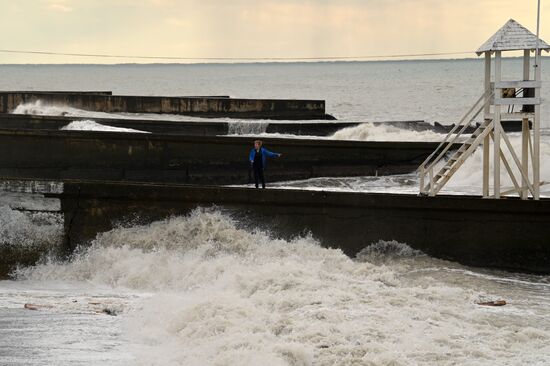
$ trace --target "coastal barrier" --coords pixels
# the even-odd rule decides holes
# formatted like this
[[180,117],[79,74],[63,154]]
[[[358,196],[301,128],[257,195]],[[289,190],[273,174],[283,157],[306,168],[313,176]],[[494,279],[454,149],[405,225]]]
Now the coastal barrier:
[[418,131],[434,130],[434,126],[424,121],[416,120],[402,121],[354,122],[322,121],[323,122],[303,121],[284,122],[276,121],[215,121],[211,120],[191,121],[180,121],[155,119],[86,117],[18,114],[0,114],[0,129],[58,130],[74,121],[89,120],[108,126],[134,129],[153,133],[187,135],[211,136],[215,135],[272,133],[287,134],[302,136],[329,136],[344,128],[354,127],[364,123],[370,123],[374,125],[387,125],[400,128]]
[[[9,129],[58,130],[74,121],[83,120],[90,120],[108,126],[134,129],[153,133],[187,135],[210,136],[218,135],[256,133],[274,133],[313,136],[328,136],[343,128],[356,126],[360,124],[334,121],[312,122],[295,121],[288,123],[273,121],[256,121],[236,122],[207,120],[199,121],[182,121],[151,119],[141,119],[89,117],[59,116],[16,114],[0,114],[0,128]],[[424,123],[420,121],[404,121],[402,122],[388,122],[388,123],[414,127],[418,123]]]
[[[252,147],[253,137],[225,136],[184,136],[138,133],[128,133],[85,131],[52,131],[9,129],[0,129],[0,176],[14,178],[45,179],[77,179],[123,181],[162,182],[207,184],[245,184],[251,182],[251,174],[248,153]],[[364,176],[411,173],[428,156],[432,153],[439,143],[433,142],[367,142],[320,139],[298,139],[264,138],[264,144],[268,149],[282,153],[283,157],[269,160],[266,173],[268,182],[319,177]]]
[[46,104],[66,106],[91,111],[112,113],[116,112],[133,113],[153,113],[176,114],[203,117],[229,117],[236,118],[301,120],[318,119],[333,119],[335,118],[325,113],[325,101],[321,100],[264,99],[244,99],[228,98],[224,96],[216,97],[179,97],[157,96],[139,96],[100,94],[93,94],[85,92],[76,93],[48,92],[5,92],[0,92],[0,113],[11,113],[19,104],[30,103],[40,101]]
[[354,193],[274,189],[260,190],[244,188],[174,185],[85,182],[65,182],[63,193],[51,195],[61,200],[61,208],[64,214],[66,246],[70,250],[93,239],[97,234],[121,225],[145,224],[174,215],[184,215],[198,207],[214,207],[233,216],[244,226],[269,230],[274,236],[288,238],[310,233],[326,247],[339,248],[352,257],[368,246],[381,240],[401,242],[432,256],[459,262],[466,265],[500,268],[508,270],[550,274],[550,246],[547,227],[550,220],[550,200],[524,201],[515,199],[495,200],[469,196],[448,196],[426,197],[403,194]]

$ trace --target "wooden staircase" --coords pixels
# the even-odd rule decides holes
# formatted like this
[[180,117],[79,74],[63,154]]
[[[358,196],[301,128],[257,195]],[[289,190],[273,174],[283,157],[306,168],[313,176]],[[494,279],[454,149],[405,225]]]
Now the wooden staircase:
[[[434,196],[440,191],[467,159],[493,130],[494,123],[493,119],[486,119],[479,126],[460,147],[451,156],[451,149],[459,143],[461,137],[474,120],[484,109],[491,101],[494,95],[491,91],[487,91],[480,97],[474,105],[463,117],[447,135],[437,148],[421,165],[417,170],[420,174],[420,194]],[[442,161],[445,161],[444,165],[440,168]],[[426,174],[429,180],[426,183]]]

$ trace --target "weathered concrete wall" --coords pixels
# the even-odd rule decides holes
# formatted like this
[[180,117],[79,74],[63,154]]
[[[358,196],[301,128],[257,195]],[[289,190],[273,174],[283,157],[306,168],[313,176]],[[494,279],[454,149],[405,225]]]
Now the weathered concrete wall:
[[0,90],[0,93],[13,93],[17,94],[34,93],[42,94],[46,93],[51,94],[85,94],[83,95],[90,94],[111,95],[112,95],[112,91],[63,91],[59,90],[59,91],[54,90],[52,91],[24,90],[19,91],[7,90],[6,91]]
[[335,119],[325,113],[325,102],[321,100],[236,99],[221,97],[170,97],[148,96],[122,96],[80,93],[74,94],[30,92],[13,93],[9,92],[0,92],[0,112],[8,113],[15,109],[19,104],[33,102],[40,100],[47,104],[64,105],[86,110],[104,112],[158,113],[178,114],[205,117],[218,117],[280,119]]
[[474,197],[454,196],[422,197],[411,195],[348,193],[290,190],[232,188],[139,184],[67,182],[60,197],[65,219],[67,243],[70,247],[89,241],[99,232],[106,231],[130,219],[135,223],[137,215],[143,224],[173,215],[185,214],[196,207],[216,205],[235,217],[246,226],[256,227],[260,222],[277,236],[290,237],[310,232],[325,246],[340,248],[352,257],[365,247],[380,240],[397,240],[433,256],[460,262],[468,265],[494,267],[520,271],[550,273],[550,242],[547,228],[550,223],[550,200],[522,201],[513,199],[491,200]]
[[[248,156],[254,138],[217,136],[185,136],[127,133],[68,131],[44,131],[0,130],[0,176],[14,178],[57,179],[86,179],[120,181],[124,180],[133,181],[226,184],[242,184],[250,182]],[[331,176],[363,176],[367,175],[407,173],[413,171],[436,147],[438,143],[406,142],[369,142],[299,139],[264,139],[265,147],[284,154],[282,158],[269,160],[266,172],[267,181],[289,180]]]

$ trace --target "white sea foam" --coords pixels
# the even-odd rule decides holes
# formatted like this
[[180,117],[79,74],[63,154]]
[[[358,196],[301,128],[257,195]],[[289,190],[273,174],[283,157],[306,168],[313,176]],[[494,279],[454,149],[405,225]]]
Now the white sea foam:
[[65,126],[59,129],[63,130],[86,131],[94,131],[115,132],[138,133],[149,133],[151,132],[144,131],[128,128],[115,127],[111,126],[103,125],[91,120],[77,120],[79,121],[74,121]]
[[[447,192],[454,191],[481,194],[483,171],[483,148],[479,147],[466,161],[458,171],[452,177],[444,191]],[[550,136],[546,135],[541,137],[540,154],[540,179],[550,183]],[[501,147],[507,160],[519,183],[521,186],[521,176],[514,160],[506,145],[501,141]],[[519,159],[521,159],[521,146],[522,144],[521,135],[517,133],[510,133],[509,136],[510,141]],[[503,163],[501,161],[501,185],[504,187],[502,191],[513,188],[513,183]],[[492,146],[491,144],[490,157],[491,168],[489,177],[491,185],[493,181],[493,161]],[[540,190],[546,194],[550,194],[550,185],[543,185]]]
[[431,131],[418,131],[405,129],[394,126],[390,124],[376,123],[378,124],[368,123],[362,123],[357,126],[345,128],[336,132],[331,136],[333,139],[344,140],[377,141],[432,141],[439,142],[443,140],[445,135]]
[[[540,298],[549,296],[539,293],[531,299],[529,293],[512,289],[491,278],[464,276],[459,272],[425,272],[420,276],[418,270],[427,260],[430,268],[444,266],[398,243],[379,243],[363,253],[360,260],[352,260],[338,250],[321,248],[314,239],[306,237],[288,241],[272,238],[265,232],[245,230],[229,217],[217,211],[199,209],[186,217],[175,217],[144,226],[116,229],[100,235],[89,249],[80,253],[69,263],[45,263],[19,272],[19,278],[34,281],[82,281],[94,285],[151,292],[151,296],[141,301],[122,314],[136,365],[324,365],[489,364],[507,362],[514,364],[543,364],[550,361],[550,324]],[[499,298],[504,296],[510,302],[509,306],[498,309],[486,309],[473,304],[479,298]],[[530,309],[529,317],[525,319],[523,309]]]

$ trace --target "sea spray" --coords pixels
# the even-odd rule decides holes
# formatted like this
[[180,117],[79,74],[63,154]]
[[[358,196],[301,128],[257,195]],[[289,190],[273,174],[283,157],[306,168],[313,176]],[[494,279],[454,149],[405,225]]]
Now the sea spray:
[[[543,364],[550,361],[550,326],[543,320],[546,315],[544,307],[522,301],[523,292],[517,293],[488,276],[473,277],[456,264],[454,272],[448,272],[446,262],[431,259],[399,243],[382,241],[363,253],[358,260],[350,259],[339,250],[322,248],[314,238],[303,237],[288,241],[274,238],[264,231],[243,229],[230,217],[216,210],[198,209],[184,217],[174,217],[147,225],[115,229],[100,235],[90,247],[65,263],[45,263],[19,271],[19,279],[34,281],[74,281],[151,294],[121,314],[135,364],[142,365],[331,365],[484,364],[504,361],[516,364]],[[512,305],[497,310],[481,308],[474,303],[478,299],[504,296]],[[529,319],[524,318],[522,306],[530,309]]]
[[75,116],[100,117],[108,117],[113,115],[107,113],[87,111],[65,105],[44,103],[40,100],[27,103],[23,103],[17,106],[12,112],[12,114],[46,115],[53,116]]
[[53,249],[61,243],[63,231],[63,225],[62,216],[56,213],[38,212],[23,212],[15,210],[8,206],[0,206],[0,247],[4,246],[8,246],[25,250],[29,250],[33,248],[46,247]]
[[254,121],[232,121],[228,123],[228,135],[249,135],[262,134],[266,133],[269,122],[265,121],[258,122]]
[[176,120],[189,119],[189,117],[176,115],[162,114],[156,114],[122,113],[110,113],[106,112],[90,111],[76,108],[66,105],[46,103],[40,100],[27,103],[23,103],[17,106],[11,113],[16,114],[42,115],[51,116],[80,117],[90,118],[92,120],[97,118],[124,119],[135,119],[168,120]]
[[[482,181],[483,175],[483,148],[481,145],[465,162],[461,167],[454,175],[444,189],[444,192],[455,191],[462,191],[466,190],[473,193],[481,194]],[[540,152],[540,177],[541,181],[550,181],[550,135],[541,135]],[[503,152],[520,185],[521,185],[521,175],[507,146],[500,146]],[[517,156],[521,158],[521,153],[522,139],[520,134],[516,133],[509,133],[508,136],[511,143]],[[513,188],[513,184],[504,166],[501,166],[501,185],[506,188],[504,190]],[[491,164],[489,176],[490,185],[493,180],[493,149],[491,144],[490,149],[490,160]],[[550,186],[544,184],[541,188],[541,192],[546,195],[550,192]],[[531,165],[529,168],[529,174],[532,174]]]

